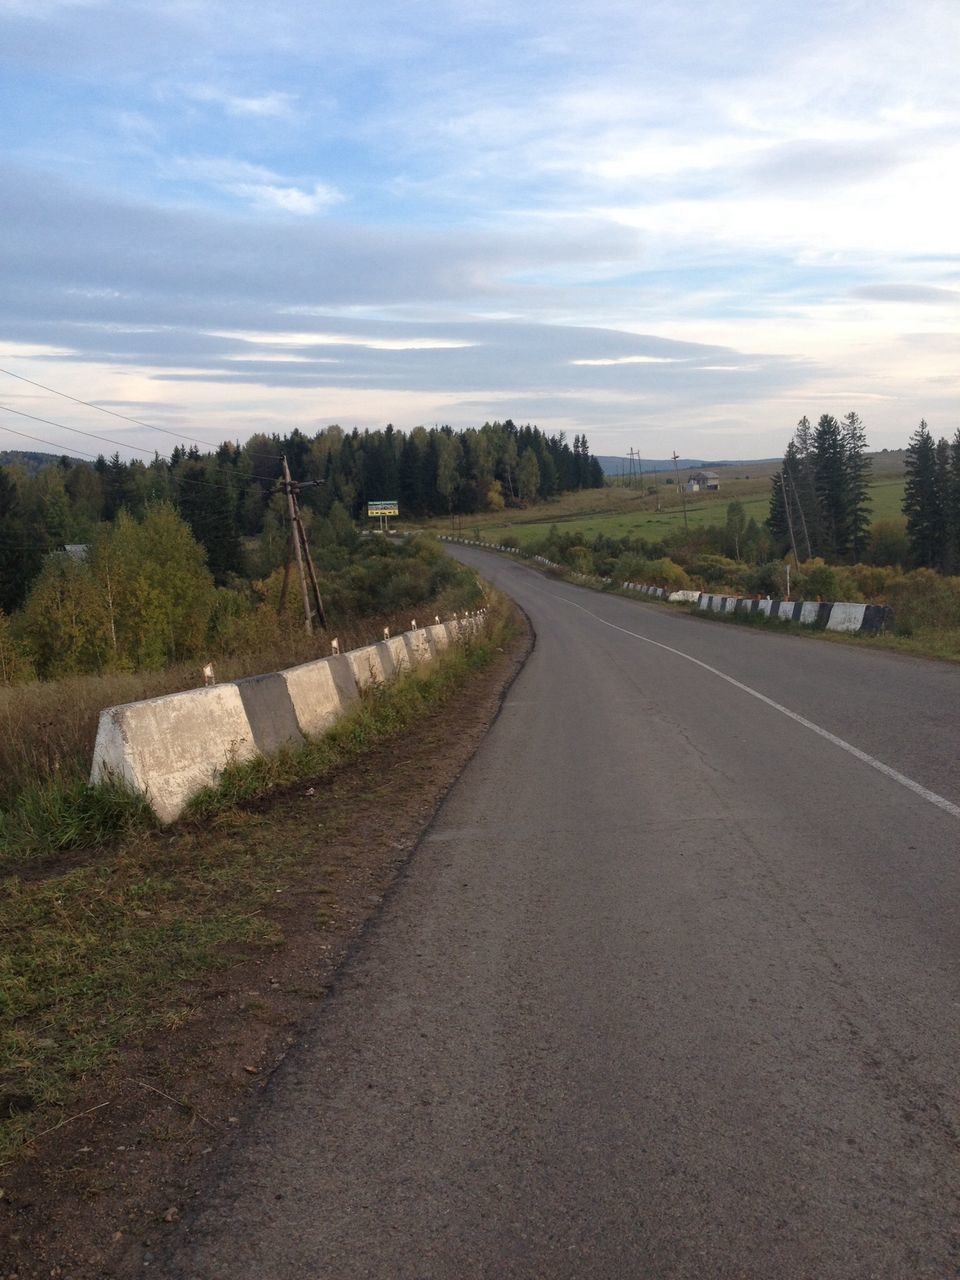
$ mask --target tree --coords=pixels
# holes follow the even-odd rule
[[[834,558],[845,556],[849,545],[849,513],[847,479],[843,439],[840,425],[832,415],[822,414],[814,433],[815,468],[814,473],[819,513],[821,520],[821,543],[818,549],[822,555]]]
[[[22,613],[17,620],[17,629],[30,653],[37,674],[43,679],[78,673],[101,672],[111,664],[112,654],[107,607],[92,578],[88,564],[60,551],[49,556],[24,605]]]
[[[540,470],[535,451],[529,446],[520,456],[517,471],[517,479],[520,498],[534,502],[539,494],[540,480]]]
[[[7,685],[30,679],[35,674],[27,650],[18,636],[14,634],[10,618],[0,610],[0,684]]]
[[[925,420],[921,420],[920,424],[910,439],[905,459],[906,482],[902,508],[907,521],[907,530],[912,558],[917,566],[934,568],[941,562],[944,534],[944,514],[941,506],[937,478],[937,455],[935,443]]]
[[[437,457],[437,490],[444,503],[447,510],[452,513],[458,494],[460,482],[460,473],[462,462],[462,448],[458,439],[451,434],[439,432],[436,439]]]
[[[728,504],[726,516],[726,532],[727,554],[732,554],[737,561],[741,560],[742,545],[747,523],[745,508],[740,501],[734,500]]]
[[[951,574],[960,572],[960,428],[958,428],[951,445],[950,457],[947,516],[948,560]]]
[[[869,479],[872,465],[866,454],[866,436],[862,421],[856,413],[851,411],[844,418],[841,431],[846,492],[845,497],[846,512],[845,531],[848,548],[855,561],[861,560],[868,541],[870,521]]]
[[[113,635],[110,642],[119,660],[136,667],[158,668],[201,653],[215,601],[214,585],[202,549],[183,520],[168,503],[150,505],[141,523],[124,513],[92,550],[88,568]]]
[[[945,573],[952,574],[955,569],[953,554],[953,519],[951,449],[949,441],[945,438],[940,438],[935,446],[936,458],[936,504],[940,514],[941,532],[941,546],[936,567]]]

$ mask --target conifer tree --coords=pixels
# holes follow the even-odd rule
[[[925,420],[921,420],[909,443],[905,460],[906,481],[902,508],[907,521],[907,531],[914,563],[921,567],[937,567],[941,560],[944,530],[943,512],[939,499],[937,476],[937,455],[935,443]]]
[[[869,534],[871,502],[869,496],[870,459],[866,455],[866,435],[860,416],[852,411],[844,416],[842,431],[843,464],[845,477],[846,535],[848,548],[855,562],[861,560],[866,548]]]

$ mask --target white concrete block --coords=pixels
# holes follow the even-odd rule
[[[298,726],[302,734],[316,736],[329,729],[358,696],[357,686],[345,654],[300,665],[280,673],[291,701]]]
[[[393,662],[394,674],[398,675],[410,669],[411,663],[408,649],[404,642],[402,635],[397,635],[384,642],[384,647],[388,649]]]
[[[433,624],[425,629],[436,653],[442,651],[450,647],[455,639],[455,634],[451,634],[448,623]]]
[[[168,823],[178,818],[190,797],[205,786],[214,783],[227,764],[245,761],[258,754],[253,732],[237,685],[223,684],[109,708],[101,712],[90,782],[122,781],[147,798],[161,822]]]
[[[832,604],[830,615],[826,625],[828,630],[858,632],[862,626],[867,606],[863,604],[839,602]]]
[[[801,604],[800,615],[798,621],[804,625],[812,625],[817,621],[820,605],[815,601],[806,601]]]
[[[433,649],[426,628],[405,632],[402,638],[407,648],[412,665],[416,666],[424,662],[429,662],[433,657]]]
[[[344,655],[348,661],[358,686],[361,690],[373,684],[383,684],[387,678],[379,645],[373,644],[356,650],[352,650]]]

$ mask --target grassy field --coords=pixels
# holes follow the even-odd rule
[[[581,532],[589,539],[601,534],[618,539],[628,535],[656,541],[684,524],[683,503],[673,484],[660,472],[655,494],[613,483],[606,487],[565,494],[548,502],[500,513],[490,512],[456,518],[454,526],[448,518],[426,521],[422,526],[438,533],[456,531],[464,536],[478,535],[493,540],[512,538],[521,546],[541,539],[552,524]],[[766,462],[732,466],[721,471],[721,491],[687,495],[687,521],[691,527],[724,523],[728,502],[739,499],[750,517],[762,523],[769,511],[770,482],[780,463]],[[871,456],[874,480],[871,490],[873,520],[900,517],[904,478],[902,450]],[[654,487],[654,475],[644,476],[646,489]]]
[[[588,539],[600,534],[615,538],[631,535],[655,542],[684,525],[683,504],[675,491],[664,487],[661,492],[659,513],[656,498],[618,487],[610,487],[604,490],[585,491],[515,513],[464,518],[462,528],[465,535],[479,529],[484,537],[493,539],[512,538],[522,545],[539,540],[553,524],[582,532]],[[747,515],[762,523],[769,512],[770,477],[751,474],[750,479],[731,480],[716,494],[688,495],[686,517],[690,527],[724,523],[728,503],[736,498],[742,503]],[[903,475],[880,475],[871,489],[872,519],[887,519],[900,516],[903,493]],[[450,527],[448,522],[434,522],[438,532]]]

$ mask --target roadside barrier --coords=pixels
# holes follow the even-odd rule
[[[100,712],[90,782],[119,781],[146,797],[162,824],[176,821],[195,792],[215,782],[226,766],[302,744],[305,738],[326,732],[358,699],[363,688],[391,680],[404,671],[433,659],[438,652],[483,630],[485,610],[415,630],[373,644],[277,672],[108,708]]]
[[[892,610],[882,605],[846,602],[794,601],[703,594],[699,598],[698,607],[704,610],[730,614],[761,614],[772,621],[791,622],[803,625],[815,625],[827,630],[877,634],[892,618]]]
[[[670,592],[662,587],[632,582],[621,582],[621,588],[673,603],[681,602],[696,603],[700,609],[722,613],[759,613],[774,621],[792,622],[804,625],[817,625],[827,630],[874,634],[880,632],[892,619],[892,611],[888,606],[847,602],[801,602],[710,594],[687,590]],[[611,578],[598,578],[573,571],[540,555],[532,555],[517,548],[477,540],[440,535],[441,541],[514,554],[557,570],[565,570],[571,580],[610,583]]]

